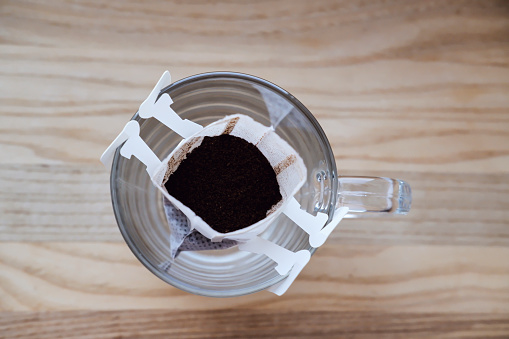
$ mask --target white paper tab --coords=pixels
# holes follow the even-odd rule
[[[279,296],[283,295],[289,288],[305,266],[309,262],[310,256],[309,252],[306,251],[309,257],[306,261],[305,257],[297,260],[290,273],[284,280],[268,288],[267,290]],[[334,219],[328,224],[320,232],[320,239],[324,239],[324,242],[348,212],[350,208],[346,207],[342,207],[335,211]],[[304,251],[299,251],[298,253]]]
[[[309,261],[311,256],[309,251],[300,251],[296,253],[301,256],[296,262],[289,274],[285,279],[278,283],[268,288],[267,291],[271,292],[279,296],[283,295],[286,292]]]
[[[101,156],[100,160],[103,164],[106,167],[110,170],[116,149],[124,142],[129,138],[129,133],[133,133],[131,131],[130,123],[133,121],[129,121],[125,126],[123,130],[108,147]]]
[[[139,135],[140,131],[140,127],[137,121],[132,120],[126,124],[123,130],[106,150],[101,157],[101,161],[106,167],[111,168],[111,164],[114,156],[115,151],[121,144],[125,142],[120,151],[121,155],[129,159],[133,155],[141,161],[147,168],[147,172],[151,178],[155,171],[161,164],[161,162]]]
[[[345,216],[348,213],[349,209],[348,207],[341,207],[334,212],[334,216],[331,222],[324,227],[320,232],[325,241],[339,223]],[[311,243],[311,246],[316,247],[312,245]]]
[[[321,232],[322,229],[328,219],[328,215],[324,213],[317,213],[317,216],[314,216],[302,209],[300,205],[296,199],[293,197],[290,198],[286,207],[283,212],[302,229],[309,234],[309,239],[310,245],[316,248],[320,246],[324,243],[327,238],[328,234]]]
[[[186,119],[184,120],[180,118],[180,116],[169,106],[174,103],[167,93],[162,94],[157,100],[157,98],[161,90],[171,84],[171,77],[169,72],[165,71],[152,91],[144,102],[140,105],[138,113],[140,117],[147,119],[153,117],[184,138],[187,138],[202,130],[202,126]]]
[[[300,262],[302,265],[305,261],[309,261],[310,256],[310,252],[306,250],[302,250],[295,253],[270,241],[257,236],[253,239],[239,245],[240,250],[246,251],[254,253],[263,254],[267,256],[278,264],[275,269],[281,275],[285,275],[291,270],[293,266]]]

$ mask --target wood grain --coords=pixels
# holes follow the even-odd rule
[[[509,38],[509,2],[501,0],[409,1],[230,1],[63,1],[0,1],[0,338],[120,338],[215,337],[454,338],[509,338]],[[402,218],[346,220],[308,264],[287,294],[279,298],[266,293],[221,300],[190,295],[168,286],[143,268],[123,242],[115,224],[109,196],[108,175],[97,158],[134,113],[164,69],[170,69],[174,80],[215,69],[245,72],[265,78],[290,91],[311,110],[327,133],[335,154],[340,174],[386,176],[404,179],[412,185],[414,199],[411,214]]]
[[[165,6],[155,2],[112,4],[106,5],[91,1],[72,6],[54,2],[28,5],[22,1],[4,2],[0,8],[2,48],[0,70],[2,85],[11,89],[0,94],[2,121],[0,138],[6,163],[27,163],[96,162],[97,157],[143,100],[163,69],[171,68],[175,79],[201,72],[222,69],[252,73],[273,81],[297,96],[317,115],[332,141],[335,153],[343,168],[349,170],[368,168],[390,171],[397,167],[405,171],[491,173],[507,170],[509,135],[508,98],[509,82],[508,54],[509,8],[504,1],[413,2],[331,2],[322,0],[310,5],[307,1],[279,3],[268,11],[264,2],[252,5],[228,2],[209,6],[201,2],[191,5],[172,3]]]
[[[322,247],[303,271],[289,292],[279,299],[268,293],[260,293],[243,297],[219,300],[191,295],[166,285],[140,265],[124,244],[90,243],[0,243],[0,310],[117,310],[128,309],[213,310],[233,307],[290,311],[300,310],[357,311],[431,312],[490,313],[506,314],[509,321],[509,262],[499,259],[509,257],[509,249],[505,247],[411,245],[346,245],[331,241]]]
[[[445,318],[440,314],[420,314],[360,312],[326,312],[299,311],[285,313],[270,311],[237,310],[186,312],[158,311],[143,311],[99,312],[81,311],[50,313],[22,313],[12,314],[0,313],[0,331],[11,338],[33,338],[35,334],[39,339],[52,338],[141,338],[260,338],[267,337],[290,338],[462,338],[504,338],[509,329],[508,320],[498,315],[452,313]],[[182,322],[187,325],[183,331]],[[211,331],[212,328],[221,330]]]
[[[364,170],[345,174],[358,174],[395,177],[409,181],[414,191],[412,213],[406,217],[381,218],[374,220],[345,220],[331,238],[341,244],[423,244],[509,246],[509,240],[509,185],[506,174],[499,175],[418,173]],[[109,192],[109,176],[103,166],[83,165],[0,165],[0,186],[6,190],[0,193],[1,200],[0,209],[0,241],[123,241],[116,225],[112,210]],[[490,213],[479,213],[482,209]]]

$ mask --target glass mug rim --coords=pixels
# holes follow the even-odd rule
[[[338,192],[338,186],[336,161],[328,139],[325,133],[315,117],[297,98],[287,91],[275,84],[259,77],[244,73],[225,71],[216,71],[197,74],[178,80],[161,90],[159,95],[169,91],[174,90],[197,81],[216,79],[235,80],[240,80],[263,86],[271,90],[292,103],[307,120],[312,125],[320,140],[324,149],[324,154],[328,157],[327,162],[331,176],[332,192]],[[165,282],[179,289],[193,294],[210,297],[232,297],[250,294],[265,290],[271,286],[282,281],[287,276],[280,276],[275,280],[271,280],[253,287],[249,292],[243,292],[225,295],[218,293],[202,293],[199,289],[189,288],[189,285],[183,285],[178,282],[169,280],[166,276],[161,273],[158,267],[154,266],[137,247],[131,238],[121,219],[121,212],[117,204],[117,192],[115,188],[116,182],[116,171],[120,156],[120,146],[116,151],[113,160],[110,176],[110,187],[112,204],[116,221],[123,239],[137,259],[153,274]],[[337,195],[333,193],[330,198],[328,212],[329,217],[328,222],[332,219],[335,210]],[[131,120],[138,121],[142,119],[136,111]],[[316,252],[317,248],[309,246],[311,256]]]

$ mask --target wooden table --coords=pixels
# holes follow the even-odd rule
[[[505,1],[277,1],[235,1],[115,2],[91,0],[87,1],[0,1],[0,24],[0,336],[4,338],[61,338],[274,337],[400,338],[421,337],[509,338],[509,3]],[[111,210],[107,172],[98,161],[99,156],[139,106],[165,68],[171,70],[174,80],[205,71],[230,70],[254,74],[276,83],[293,93],[315,114],[331,140],[341,175],[382,175],[407,180],[413,187],[414,201],[410,216],[377,220],[346,220],[314,257],[286,295],[279,297],[264,292],[239,298],[215,299],[190,295],[163,283],[140,265],[122,240]]]

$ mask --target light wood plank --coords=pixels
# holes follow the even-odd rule
[[[0,109],[2,121],[0,139],[4,161],[11,163],[46,163],[77,162],[95,163],[99,155],[138,107],[163,70],[169,68],[176,79],[193,74],[216,69],[237,70],[262,76],[288,89],[305,103],[318,117],[330,138],[341,167],[347,170],[367,168],[390,171],[397,167],[406,171],[430,172],[507,173],[509,134],[509,72],[508,63],[509,43],[506,38],[509,29],[508,10],[502,3],[473,1],[442,3],[421,2],[381,4],[356,1],[342,4],[325,1],[310,4],[306,1],[292,2],[291,6],[280,3],[267,13],[264,3],[250,5],[227,2],[207,9],[206,25],[189,24],[203,15],[200,5],[174,4],[167,8],[155,3],[106,5],[92,1],[73,6],[52,2],[29,5],[18,1],[4,3],[1,8],[3,48],[0,54],[0,86],[11,89],[0,93],[4,103]],[[131,10],[136,10],[136,19],[125,15]],[[68,34],[56,34],[64,26]],[[27,82],[33,90],[26,96]],[[201,44],[208,46],[202,52]]]
[[[182,312],[154,310],[107,312],[79,311],[47,313],[40,312],[0,313],[0,331],[9,338],[29,338],[52,339],[56,336],[68,338],[87,338],[92,339],[127,338],[268,338],[395,338],[503,338],[509,332],[509,323],[506,315],[486,314],[452,314],[421,313],[415,314],[401,313],[301,311],[287,313],[241,309],[216,311]],[[181,324],[187,324],[184,329]]]
[[[191,295],[167,285],[151,274],[137,261],[124,244],[96,243],[0,243],[0,308],[5,311],[26,310],[110,310],[133,309],[204,310],[225,309],[235,307],[290,312],[295,310],[379,312],[416,312],[499,313],[509,314],[509,263],[503,259],[509,257],[509,247],[411,245],[413,246],[345,245],[337,246],[333,242],[322,247],[303,271],[289,292],[281,298],[267,292],[242,297],[218,300]]]
[[[0,186],[2,190],[0,194],[0,241],[49,241],[53,240],[78,241],[122,241],[112,210],[109,186],[109,172],[100,164],[96,166],[90,165],[81,166],[41,165],[0,165]]]
[[[344,220],[329,240],[342,244],[435,244],[458,245],[486,245],[509,246],[509,187],[506,175],[434,174],[399,172],[382,172],[369,170],[343,174],[385,175],[405,179],[412,185],[414,201],[410,215],[404,217],[358,220]],[[101,165],[52,165],[46,166],[28,165],[0,165],[0,186],[4,188],[0,195],[0,241],[122,241],[112,210],[109,189],[109,175]]]
[[[256,337],[439,338],[509,338],[509,226],[509,95],[509,6],[507,0],[401,1],[229,1],[109,1],[92,0],[80,1],[0,1],[0,311],[0,338],[79,338]],[[375,220],[345,220],[313,258],[289,292],[280,299],[266,292],[226,301],[190,295],[166,285],[141,266],[122,241],[111,211],[107,172],[99,165],[98,157],[138,107],[165,68],[171,70],[174,80],[210,70],[232,70],[258,75],[284,87],[302,101],[320,121],[333,146],[340,175],[384,175],[407,180],[413,186],[414,202],[410,216]]]

